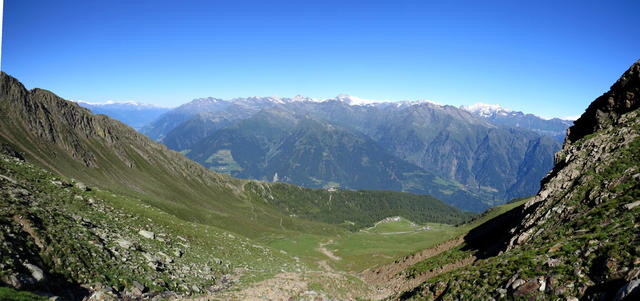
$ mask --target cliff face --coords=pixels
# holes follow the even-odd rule
[[[420,296],[445,300],[462,299],[472,296],[482,299],[553,299],[560,298],[570,300],[636,300],[640,291],[640,152],[640,113],[638,98],[640,86],[640,61],[632,66],[613,86],[611,90],[595,100],[570,130],[562,150],[556,154],[554,168],[542,182],[542,188],[538,194],[516,210],[520,220],[509,232],[503,252],[497,256],[477,261],[471,266],[429,280],[402,297]]]

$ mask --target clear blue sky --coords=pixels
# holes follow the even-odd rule
[[[97,0],[85,1],[5,0],[2,52],[2,70],[15,76],[29,88],[39,87],[51,90],[65,98],[96,102],[129,100],[166,105],[179,105],[197,97],[283,96],[290,97],[299,94],[316,98],[328,98],[343,93],[370,99],[428,99],[446,104],[497,103],[509,108],[546,116],[580,115],[589,103],[603,92],[634,62],[640,58],[640,1],[345,1],[263,1],[189,1]]]

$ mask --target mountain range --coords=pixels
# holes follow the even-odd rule
[[[258,97],[223,100],[213,98],[197,99],[165,114],[140,131],[212,170],[243,178],[271,181],[277,180],[313,188],[341,187],[347,189],[380,189],[429,194],[465,210],[480,211],[513,198],[534,194],[539,187],[538,181],[552,166],[553,154],[561,147],[556,135],[568,127],[568,121],[546,120],[530,115],[515,113],[509,118],[495,119],[469,112],[465,109],[442,105],[429,101],[371,102],[340,94],[337,98],[320,101],[300,96],[294,98]]]

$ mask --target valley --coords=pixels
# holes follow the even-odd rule
[[[603,1],[357,1],[69,1],[0,0],[0,301],[574,301],[640,301],[640,38],[640,1],[619,0]]]
[[[478,221],[460,226],[433,223],[418,225],[403,218],[390,218],[364,230],[352,232],[333,226],[332,232],[317,234],[286,230],[263,239],[250,239],[215,227],[186,221],[148,205],[143,200],[119,195],[66,178],[60,178],[9,154],[14,154],[6,148],[1,163],[3,202],[2,219],[4,239],[13,243],[3,245],[3,280],[20,289],[46,289],[59,296],[75,299],[96,291],[104,296],[121,297],[168,289],[173,292],[158,295],[167,297],[185,294],[210,294],[224,298],[244,298],[269,295],[267,286],[274,297],[286,294],[303,298],[320,294],[333,298],[346,299],[369,296],[374,289],[361,279],[360,272],[374,265],[381,265],[460,235],[477,225]],[[47,267],[40,278],[31,278],[25,262],[41,267]],[[68,282],[69,278],[92,285],[83,286]],[[10,238],[26,235],[25,240],[17,241]],[[15,250],[23,250],[19,255]]]
[[[72,300],[163,299],[247,299],[309,300],[324,299],[425,299],[449,300],[468,299],[571,298],[591,296],[629,300],[638,294],[637,208],[640,123],[639,119],[640,61],[633,65],[603,96],[597,98],[570,130],[561,151],[554,156],[554,167],[541,182],[541,189],[533,198],[519,198],[477,214],[460,210],[429,195],[387,190],[345,190],[333,188],[305,188],[275,181],[240,179],[214,172],[105,115],[97,115],[44,89],[27,90],[15,79],[3,73],[0,78],[0,126],[1,243],[0,296],[19,296],[26,301],[52,297]],[[314,119],[296,119],[304,128],[323,129],[349,136],[342,141],[369,141]]]

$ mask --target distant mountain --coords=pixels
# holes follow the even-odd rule
[[[190,158],[215,171],[228,173],[236,177],[259,179],[267,181],[282,181],[306,187],[318,188],[336,187],[350,189],[368,189],[404,191],[432,195],[465,210],[481,211],[487,207],[480,197],[461,188],[459,184],[438,177],[434,174],[394,156],[367,136],[344,129],[340,126],[289,110],[286,105],[276,105],[214,133],[193,146],[186,154]]]
[[[76,101],[79,105],[88,109],[95,114],[103,114],[120,121],[132,127],[137,130],[157,119],[161,115],[172,110],[172,108],[162,107],[149,104],[144,104],[133,102],[116,102],[96,103],[92,103],[81,101]]]
[[[340,95],[332,99],[316,100],[299,96],[292,98],[264,97],[238,98],[230,100],[209,99],[197,99],[165,114],[146,128],[142,132],[214,170],[245,178],[272,180],[277,172],[279,180],[309,187],[322,187],[330,184],[353,189],[390,189],[423,193],[426,189],[410,190],[416,181],[405,179],[400,181],[386,177],[387,183],[375,181],[365,185],[357,180],[367,170],[363,166],[347,165],[344,161],[359,162],[363,153],[351,153],[351,158],[334,156],[302,163],[303,156],[287,158],[288,165],[276,164],[277,154],[294,154],[296,148],[302,151],[302,140],[308,149],[320,148],[326,150],[347,147],[341,140],[321,139],[318,135],[331,136],[331,132],[314,131],[316,139],[309,139],[297,128],[300,137],[287,139],[294,129],[292,123],[283,122],[269,123],[275,120],[270,114],[287,114],[289,119],[300,120],[300,116],[341,129],[342,133],[349,133],[348,139],[367,138],[373,143],[367,144],[371,152],[383,151],[394,158],[450,183],[458,183],[463,189],[483,198],[486,206],[501,203],[513,198],[534,194],[539,188],[539,181],[553,165],[553,154],[560,149],[560,142],[570,122],[558,119],[547,120],[528,114],[513,112],[496,107],[485,110],[479,106],[464,109],[442,105],[428,100],[395,102],[366,100],[346,95]],[[340,176],[328,170],[326,166],[341,166],[344,173]],[[454,198],[433,193],[448,201]],[[292,167],[308,164],[315,166],[297,167],[294,173]],[[303,170],[315,172],[303,176]]]
[[[246,118],[262,109],[284,101],[276,97],[250,97],[248,98],[238,98],[229,100],[225,100],[214,98],[202,98],[196,99],[164,114],[148,125],[142,128],[140,132],[153,139],[161,142],[172,131],[186,121],[194,118],[199,120],[192,121],[199,125],[201,121],[204,127],[218,128],[220,125],[212,125],[209,123],[225,125],[233,121]],[[183,138],[177,137],[168,139],[177,146],[184,142],[177,142]],[[202,136],[202,132],[196,129],[195,125],[189,125],[190,130],[195,130],[196,136]],[[175,134],[181,136],[186,130],[179,128]]]
[[[550,119],[546,119],[530,114],[526,114],[522,112],[509,110],[504,108],[499,105],[493,105],[478,103],[477,104],[466,106],[461,106],[460,108],[484,118],[493,124],[510,127],[516,127],[528,129],[536,132],[542,135],[548,136],[560,142],[564,140],[567,130],[573,123],[573,121],[556,118]]]
[[[427,101],[359,106],[351,106],[337,100],[318,103],[296,103],[295,109],[361,133],[371,138],[392,154],[439,176],[445,179],[461,183],[465,188],[478,194],[486,195],[488,204],[499,203],[510,199],[535,193],[539,187],[539,181],[553,165],[553,155],[560,147],[560,143],[552,139],[526,129],[495,125],[464,110]]]

